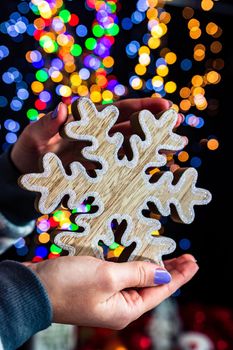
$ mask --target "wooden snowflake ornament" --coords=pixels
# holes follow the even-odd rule
[[[129,140],[132,156],[130,160],[125,156],[119,160],[118,153],[122,147],[124,139],[123,135],[118,132],[111,136],[108,133],[117,120],[120,111],[114,106],[109,106],[99,113],[94,105],[88,98],[83,98],[72,104],[72,114],[77,120],[70,122],[64,127],[63,134],[73,141],[83,140],[91,142],[91,146],[84,147],[82,151],[84,158],[101,163],[101,168],[96,170],[96,178],[91,177],[83,165],[76,160],[70,164],[70,175],[67,174],[60,159],[54,153],[47,153],[43,158],[43,173],[28,174],[21,177],[20,182],[24,188],[41,194],[37,207],[42,214],[48,214],[55,210],[65,196],[69,197],[67,205],[70,210],[75,209],[88,197],[94,197],[93,205],[98,206],[98,210],[94,213],[84,213],[75,219],[76,224],[84,228],[83,233],[77,233],[64,231],[56,235],[55,243],[61,247],[68,250],[71,255],[93,255],[103,259],[103,249],[97,244],[101,239],[108,247],[115,242],[111,224],[115,218],[119,224],[124,219],[127,223],[127,228],[123,234],[121,244],[126,247],[135,241],[136,247],[132,253],[129,260],[145,260],[154,261],[162,265],[162,255],[173,252],[175,248],[175,242],[170,238],[159,236],[152,236],[151,232],[160,228],[160,222],[156,219],[145,217],[141,211],[148,208],[148,202],[153,203],[161,215],[166,216],[171,215],[175,220],[179,220],[185,223],[191,223],[194,219],[194,205],[200,205],[207,204],[211,199],[211,195],[207,190],[196,188],[197,172],[192,168],[184,169],[174,172],[158,172],[156,182],[150,182],[152,176],[146,173],[147,169],[153,167],[159,168],[167,163],[167,157],[160,151],[179,151],[185,146],[184,138],[174,133],[173,129],[176,123],[178,115],[173,109],[165,111],[158,120],[149,111],[144,110],[132,118],[131,122],[134,133]]]

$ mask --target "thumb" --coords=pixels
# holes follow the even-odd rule
[[[171,280],[171,276],[169,272],[164,268],[151,262],[136,261],[132,262],[129,262],[117,264],[114,262],[111,268],[115,271],[112,271],[112,276],[116,279],[117,283],[116,283],[118,291],[128,288],[138,287],[139,288],[165,284],[169,283]]]
[[[36,122],[32,124],[31,125],[30,132],[32,132],[34,137],[35,137],[41,141],[46,141],[48,140],[57,134],[62,125],[67,121],[68,116],[67,111],[67,107],[64,103],[60,102],[54,111],[51,112],[47,114]]]

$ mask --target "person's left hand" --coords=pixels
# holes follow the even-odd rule
[[[59,131],[68,120],[67,107],[64,103],[60,103],[54,112],[49,113],[34,123],[29,124],[22,133],[13,148],[11,154],[11,158],[14,164],[22,174],[32,172],[36,172],[39,170],[38,159],[46,153],[49,152],[54,152],[59,156],[65,166],[75,160],[82,160],[81,150],[83,146],[80,141],[72,141],[64,139],[60,136]],[[138,99],[128,99],[119,101],[114,104],[119,110],[120,114],[117,122],[111,130],[112,134],[117,131],[121,132],[126,136],[130,135],[131,129],[129,119],[130,115],[141,110],[146,109],[152,112],[153,114],[157,114],[168,109],[173,104],[169,101],[161,98],[142,98]],[[101,110],[103,106],[99,106]]]
[[[198,270],[198,266],[194,257],[188,254],[185,254],[177,258],[171,260],[165,261],[165,267],[167,271],[156,264],[143,261],[137,261],[121,263],[116,263],[104,261],[88,256],[72,256],[62,257],[41,262],[35,264],[31,263],[24,263],[27,267],[32,269],[37,275],[47,291],[52,306],[53,314],[53,322],[60,323],[74,324],[79,326],[102,327],[113,329],[122,329],[148,311],[154,308],[171,295],[179,288],[186,283],[195,275]]]

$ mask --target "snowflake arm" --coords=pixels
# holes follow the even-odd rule
[[[184,169],[176,171],[174,175],[170,172],[166,172],[162,174],[156,183],[150,184],[148,186],[151,192],[151,196],[147,199],[155,204],[158,210],[161,215],[166,216],[170,215],[171,213],[170,205],[173,204],[177,210],[171,214],[175,221],[180,221],[189,224],[194,220],[194,206],[199,205],[208,204],[211,200],[211,195],[209,191],[196,187],[197,178],[198,176],[197,171],[193,168],[187,168],[189,169]],[[172,184],[174,179],[177,181],[175,185]]]
[[[95,180],[88,175],[84,167],[80,163],[76,162],[71,163],[70,167],[71,171],[71,175],[67,175],[60,159],[53,153],[47,153],[43,158],[42,162],[44,171],[41,173],[34,173],[25,175],[20,178],[20,183],[22,187],[28,190],[40,193],[41,197],[37,202],[36,206],[41,213],[48,214],[55,210],[67,194],[69,197],[68,205],[71,210],[77,207],[79,202],[78,196],[82,197],[82,194],[86,194],[85,198],[87,197],[87,193],[91,185]]]
[[[91,101],[86,98],[82,98],[72,104],[72,112],[76,119],[81,119],[69,123],[64,127],[63,134],[71,140],[81,140],[90,141],[93,145],[85,147],[82,151],[84,158],[95,161],[99,161],[102,165],[102,170],[97,169],[96,171],[98,175],[100,175],[108,170],[108,165],[111,161],[114,154],[114,160],[117,161],[117,155],[118,151],[122,145],[124,138],[120,132],[116,133],[112,136],[109,136],[109,132],[118,119],[119,113],[118,109],[114,106],[108,106],[99,112]]]
[[[174,152],[183,149],[185,145],[185,139],[173,132],[178,116],[174,109],[170,109],[162,114],[158,121],[153,114],[145,109],[138,114],[138,119],[135,115],[132,121],[132,126],[135,133],[130,138],[130,143],[133,154],[133,159],[129,162],[126,157],[123,159],[122,164],[132,167],[138,166],[136,168],[143,166],[160,167],[166,164],[167,160],[165,154],[160,154],[160,151],[165,150]],[[144,140],[141,139],[138,134],[146,139]]]

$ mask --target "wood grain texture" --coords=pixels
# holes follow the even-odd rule
[[[118,153],[123,143],[123,135],[119,133],[109,136],[109,131],[115,123],[118,117],[118,109],[114,106],[109,106],[99,113],[90,100],[84,98],[72,105],[72,112],[78,120],[69,123],[64,127],[63,135],[72,140],[89,140],[92,145],[84,148],[82,152],[84,158],[101,163],[101,169],[97,169],[95,178],[90,177],[84,167],[77,161],[70,164],[70,176],[66,173],[61,161],[55,154],[51,153],[46,154],[43,159],[43,172],[38,174],[27,174],[20,178],[21,186],[31,191],[35,191],[41,194],[37,204],[37,209],[44,214],[51,213],[61,202],[65,195],[69,196],[68,209],[76,209],[88,196],[95,199],[93,204],[98,206],[98,212],[84,214],[76,218],[76,224],[85,228],[83,233],[60,232],[55,239],[55,243],[68,250],[71,255],[94,255],[103,259],[102,248],[98,246],[99,239],[109,246],[115,241],[111,226],[112,220],[116,218],[119,224],[122,220],[127,220],[127,227],[122,237],[122,245],[129,246],[132,242],[136,242],[136,247],[129,260],[146,260],[155,261],[162,266],[162,255],[170,253],[175,249],[175,242],[169,238],[161,236],[152,237],[151,232],[160,228],[160,222],[152,218],[147,218],[142,215],[142,210],[147,208],[147,202],[152,203],[156,206],[158,213],[164,216],[171,215],[174,220],[190,224],[194,219],[194,205],[207,204],[212,198],[208,191],[196,187],[197,173],[194,168],[182,169],[174,173],[168,172],[159,172],[153,178],[156,182],[150,183],[151,175],[146,175],[146,169],[153,167],[158,168],[166,164],[167,158],[163,151],[176,151],[181,149],[185,146],[184,139],[172,131],[177,121],[177,113],[172,109],[165,112],[157,119],[148,111],[144,110],[131,119],[132,126],[134,133],[130,138],[130,152],[132,156],[130,160],[125,156],[119,161]]]

